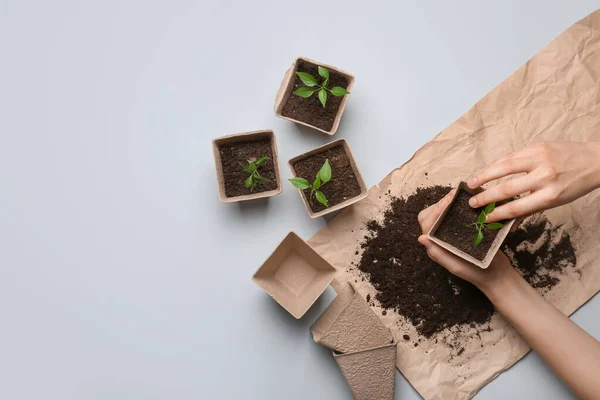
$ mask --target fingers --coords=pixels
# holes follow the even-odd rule
[[[474,208],[483,207],[491,203],[509,199],[521,194],[534,190],[539,180],[532,174],[529,174],[524,176],[513,179],[503,182],[480,193],[472,197],[469,201],[469,205]]]
[[[510,202],[498,207],[490,214],[488,216],[486,220],[488,222],[494,222],[509,219],[528,216],[546,208],[546,204],[547,204],[542,191],[537,191],[530,195]]]
[[[517,153],[512,153],[496,161],[468,179],[467,183],[470,188],[477,188],[491,181],[510,175],[523,172],[528,172],[533,167],[532,162],[530,157],[522,157],[518,151]]]
[[[421,211],[418,216],[418,220],[422,230],[424,233],[429,231],[439,216],[444,210],[450,202],[456,191],[457,190],[453,189],[437,203]]]
[[[472,268],[471,264],[449,252],[431,241],[426,235],[423,235],[418,238],[419,243],[423,245],[426,249],[429,257],[434,261],[442,266],[452,273],[460,277],[467,278],[468,271]]]

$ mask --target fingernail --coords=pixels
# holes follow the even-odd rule
[[[467,182],[469,187],[474,188],[476,188],[478,186],[478,182],[477,178],[473,176],[474,177],[470,177]]]
[[[471,197],[469,200],[469,205],[472,207],[477,207],[478,203],[477,199],[475,198],[477,197]]]

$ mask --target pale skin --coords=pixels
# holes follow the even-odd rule
[[[425,247],[430,258],[454,274],[476,285],[493,303],[497,311],[508,320],[528,343],[554,371],[559,378],[581,399],[596,399],[600,393],[600,343],[549,303],[516,272],[504,254],[499,251],[488,269],[481,269],[461,259],[432,242],[423,234],[418,240]],[[472,206],[485,206],[491,202],[504,200],[530,191],[530,195],[496,208],[488,217],[488,222],[512,218],[521,218],[536,212],[566,204],[600,187],[600,142],[575,143],[571,142],[555,142],[557,143],[536,144],[502,158],[476,174],[467,183],[474,188],[494,180],[521,173],[525,174],[487,190],[483,193],[474,197],[477,201]],[[423,232],[428,232],[435,221],[448,204],[453,193],[452,191],[444,199],[420,213],[418,218]]]

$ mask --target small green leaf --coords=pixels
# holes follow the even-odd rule
[[[321,85],[324,88],[326,88],[329,82],[329,78],[326,78]]]
[[[254,177],[254,179],[257,184],[264,184],[270,181],[270,180],[262,176],[257,172],[253,175]]]
[[[337,86],[331,89],[331,93],[335,96],[337,97],[342,96],[347,94],[351,94],[347,90],[341,87]]]
[[[500,229],[505,225],[503,224],[498,222],[494,222],[486,225],[489,230],[496,230]]]
[[[250,170],[249,166],[245,165],[241,163],[240,164],[244,172],[251,174],[254,172]]]
[[[320,66],[318,66],[318,72],[320,76],[326,79],[330,78],[329,77],[329,71],[327,68]]]
[[[319,176],[323,184],[327,183],[331,178],[332,172],[330,164],[328,159],[327,159],[319,171]]]
[[[325,89],[320,89],[318,95],[319,99],[323,106],[324,107],[325,107],[327,99],[327,93]]]
[[[271,160],[271,157],[267,156],[264,156],[260,158],[255,162],[258,165],[260,165],[266,161]]]
[[[250,188],[253,184],[253,175],[250,175],[245,181],[245,186],[246,188]]]
[[[311,74],[303,72],[296,72],[296,74],[302,81],[305,85],[309,87],[313,87],[317,85],[317,81],[316,80]]]
[[[315,193],[315,197],[319,203],[323,204],[325,207],[329,207],[328,204],[327,200],[325,196],[322,192],[317,190]]]
[[[470,227],[474,224],[462,224],[463,227]]]
[[[317,173],[315,180],[313,184],[313,188],[315,189],[319,189],[322,185],[321,179],[319,173]]]
[[[484,211],[486,215],[488,215],[490,214],[494,211],[496,203],[494,202],[492,202],[485,207]]]
[[[305,179],[303,178],[293,178],[288,180],[297,188],[302,190],[307,189],[311,187],[309,182]]]
[[[304,98],[308,98],[311,97],[315,90],[312,90],[306,87],[302,87],[293,92],[295,93],[294,94]]]
[[[484,237],[482,230],[481,232],[479,229],[474,239],[473,247],[475,248],[480,244]]]
[[[477,222],[480,223],[484,223],[486,220],[486,215],[485,210],[481,210],[483,211],[479,214]]]

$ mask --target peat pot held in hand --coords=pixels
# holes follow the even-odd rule
[[[330,284],[335,276],[336,270],[301,238],[295,232],[290,232],[258,270],[254,274],[253,281],[264,290],[279,304],[297,319],[301,318]]]
[[[483,189],[470,189],[465,182],[461,182],[458,187],[450,203],[436,221],[428,233],[430,240],[463,259],[484,269],[488,267],[514,224],[514,219],[489,224],[485,222],[485,216],[493,211],[495,204],[491,204],[481,208],[472,208],[468,203],[470,197],[483,191]]]
[[[263,198],[278,195],[282,191],[276,140],[272,130],[260,130],[258,131],[247,132],[221,137],[213,140],[213,150],[218,183],[219,197],[222,202],[233,202]]]
[[[276,97],[274,110],[277,116],[315,129],[332,136],[337,130],[350,93],[354,84],[354,76],[335,67],[314,61],[303,57],[298,57],[285,74]]]
[[[290,180],[299,191],[310,218],[316,218],[344,208],[365,198],[369,194],[366,185],[353,157],[350,147],[344,139],[339,139],[293,158],[288,163],[294,178]]]
[[[341,354],[334,353],[334,357],[356,400],[394,400],[396,365],[396,354],[397,346],[395,342],[381,347],[367,349],[356,352]]]
[[[385,327],[381,321],[362,297],[350,284],[346,283],[336,297],[311,328],[314,341],[337,352],[346,353],[377,347],[389,344],[393,341],[393,337],[389,329]]]

